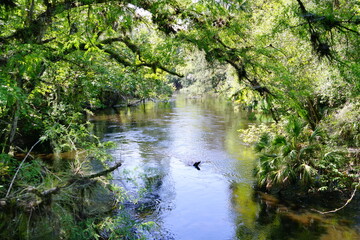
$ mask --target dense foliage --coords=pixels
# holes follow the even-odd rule
[[[359,179],[360,93],[360,5],[358,0],[276,0],[272,1],[190,0],[8,0],[0,2],[0,118],[0,194],[7,198],[0,204],[7,205],[10,197],[17,197],[28,186],[27,194],[39,193],[80,175],[85,176],[90,170],[88,160],[93,158],[104,160],[109,158],[102,150],[104,146],[92,135],[90,124],[86,122],[86,115],[91,114],[91,109],[114,105],[134,99],[142,100],[169,96],[175,88],[195,86],[201,92],[212,89],[225,92],[235,101],[251,109],[270,115],[276,124],[262,136],[253,136],[259,141],[255,148],[261,153],[256,173],[259,187],[270,190],[297,186],[306,191],[351,189]],[[22,163],[13,156],[24,156],[33,145],[38,152],[57,152],[59,161],[61,153],[74,151],[74,162],[65,167],[55,161],[45,163],[35,157]],[[87,158],[78,153],[87,150]],[[252,129],[247,136],[260,131]],[[36,198],[46,198],[43,192]],[[50,201],[44,201],[44,205],[51,205]],[[17,179],[13,187],[11,181]]]

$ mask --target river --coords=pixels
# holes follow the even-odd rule
[[[115,159],[123,162],[123,166],[113,173],[113,183],[127,191],[129,196],[136,204],[128,205],[137,219],[144,222],[153,221],[157,226],[147,238],[151,239],[215,240],[244,239],[360,239],[360,209],[358,200],[351,203],[345,210],[329,215],[320,215],[301,206],[282,202],[270,195],[254,193],[252,171],[256,157],[250,146],[242,143],[237,130],[258,122],[259,117],[240,110],[224,100],[215,97],[199,98],[187,98],[180,96],[168,102],[151,102],[131,108],[115,108],[97,113],[93,120],[95,133],[104,141],[113,141],[117,146],[109,152]],[[193,166],[194,162],[201,162],[198,169]]]

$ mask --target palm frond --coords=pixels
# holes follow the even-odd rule
[[[287,145],[283,146],[281,150],[282,154],[282,156],[285,156],[283,157],[290,155],[288,154],[292,151],[292,147],[290,145]]]
[[[277,135],[274,139],[272,143],[273,146],[277,147],[279,146],[283,146],[287,144],[287,141],[285,137],[280,135]]]
[[[324,160],[328,162],[334,163],[338,164],[344,161],[345,159],[345,155],[344,153],[340,151],[334,150],[335,151],[331,151],[324,154],[323,159]]]
[[[315,169],[311,166],[305,163],[304,163],[300,165],[298,171],[300,173],[299,178],[300,176],[300,182],[305,185],[307,185],[311,183],[314,178],[312,177],[317,174],[317,170]]]
[[[286,165],[282,165],[280,168],[275,171],[274,170],[273,179],[274,183],[280,185],[280,184],[284,184],[289,178],[288,171],[288,167]]]
[[[313,142],[319,139],[324,137],[324,131],[320,128],[316,128],[312,133],[310,137],[309,138],[309,142]]]
[[[288,122],[285,127],[286,132],[288,133],[290,137],[295,138],[296,138],[300,135],[302,131],[305,126],[305,123],[298,118],[293,116],[289,118]]]
[[[292,161],[297,160],[298,156],[298,151],[294,149],[292,149],[287,156],[289,159],[290,160]]]
[[[260,138],[258,142],[255,145],[255,150],[256,152],[260,152],[262,151],[270,145],[270,134],[266,133],[264,133]]]
[[[303,147],[299,150],[299,157],[302,158],[308,158],[308,157],[312,155],[312,156],[315,156],[311,154],[313,154],[317,148],[315,145],[307,145]]]

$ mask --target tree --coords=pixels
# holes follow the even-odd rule
[[[314,170],[328,172],[330,177],[340,167],[347,171],[354,159],[353,155],[342,160],[336,155],[323,154],[326,145],[338,148],[341,142],[335,139],[339,136],[346,140],[346,148],[359,149],[358,141],[352,139],[360,133],[357,123],[360,86],[359,46],[360,22],[358,1],[330,0],[288,0],[262,1],[202,0],[198,1],[162,0],[5,0],[0,3],[0,114],[1,172],[5,177],[0,184],[6,189],[20,162],[11,160],[10,154],[20,149],[29,148],[42,139],[39,145],[45,150],[58,152],[85,149],[97,156],[94,150],[100,146],[99,140],[89,132],[85,114],[90,114],[89,109],[116,104],[119,100],[152,98],[170,95],[172,90],[171,81],[180,82],[167,76],[180,78],[188,74],[185,66],[189,52],[202,53],[209,66],[216,68],[219,79],[211,79],[211,86],[218,88],[222,78],[232,69],[239,82],[237,91],[232,95],[235,99],[271,115],[275,122],[287,126],[287,120],[291,115],[293,123],[301,122],[301,130],[297,135],[290,132],[280,132],[261,151],[265,154],[276,155],[277,169],[262,173],[268,184],[275,182],[267,177],[285,166],[288,170],[295,166],[300,174],[307,172],[310,177],[314,176]],[[310,164],[308,151],[301,147],[305,144],[312,148],[315,144],[319,162]],[[321,127],[326,137],[317,140],[309,139],[309,133],[318,132]],[[342,114],[350,117],[338,122],[332,118]],[[72,171],[79,174],[82,164],[78,164]],[[326,168],[326,163],[332,161],[336,165],[330,169]],[[356,178],[349,173],[342,182]],[[276,180],[290,179],[283,175]],[[268,157],[266,163],[273,161],[274,157]],[[344,138],[345,133],[351,133],[350,137]],[[307,156],[303,159],[300,150]],[[33,194],[43,192],[33,190]]]

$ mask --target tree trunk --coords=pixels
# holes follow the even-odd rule
[[[11,150],[15,137],[16,131],[18,125],[19,115],[19,103],[20,102],[16,101],[15,106],[13,110],[11,120],[11,124],[8,135],[3,152],[8,154]]]

